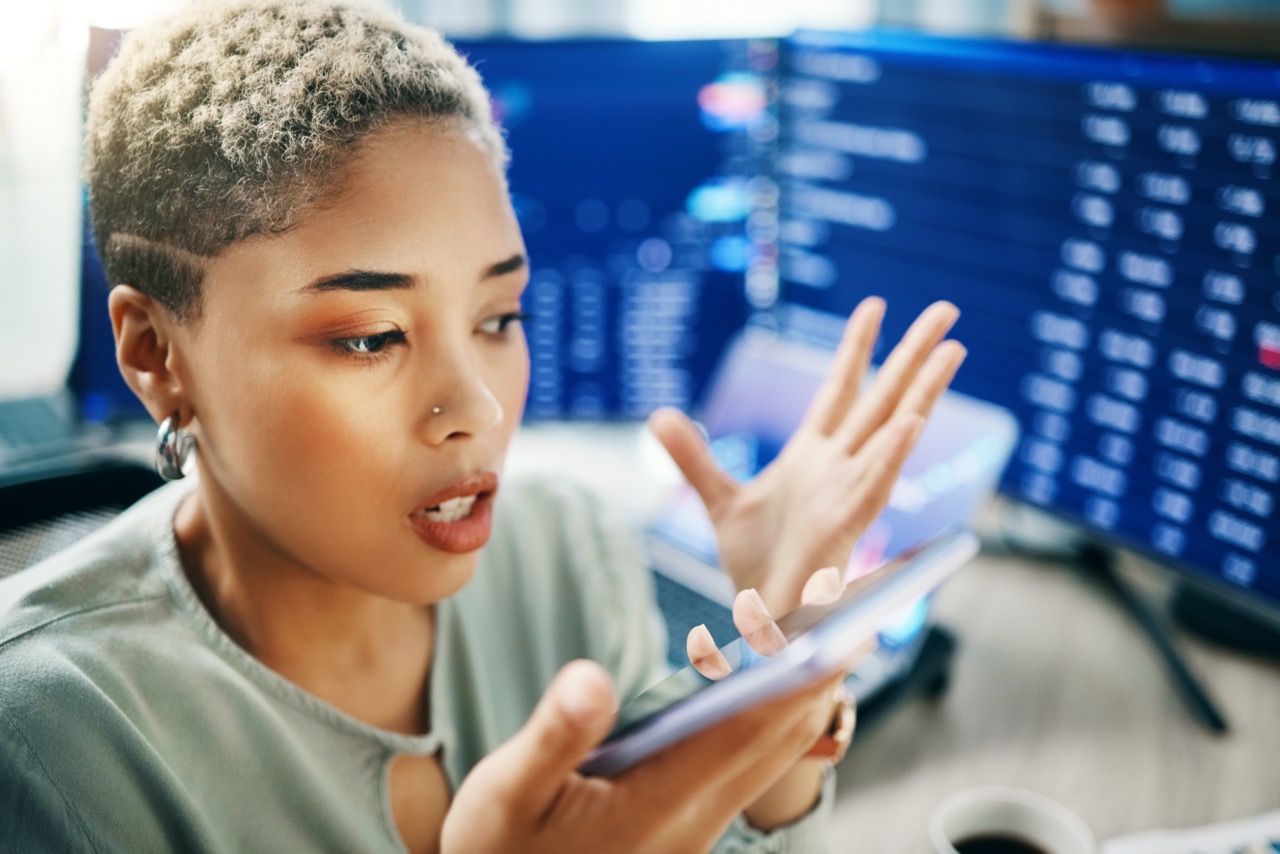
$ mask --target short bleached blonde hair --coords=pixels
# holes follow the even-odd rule
[[[307,211],[340,191],[343,167],[355,157],[361,140],[377,128],[406,117],[457,124],[491,155],[500,172],[506,168],[507,151],[478,74],[436,32],[412,25],[379,7],[339,0],[197,0],[176,16],[129,34],[91,92],[86,137],[86,170],[95,239],[110,284],[131,283],[184,320],[199,316],[203,262],[240,239],[286,231]]]

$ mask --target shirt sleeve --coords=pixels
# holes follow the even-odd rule
[[[742,815],[737,816],[713,849],[714,854],[821,854],[828,850],[826,835],[830,822],[835,796],[835,770],[830,766],[825,773],[819,800],[809,812],[791,824],[766,832],[753,828]]]

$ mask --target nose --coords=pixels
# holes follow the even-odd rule
[[[422,411],[423,435],[430,444],[440,444],[453,439],[482,435],[500,426],[505,418],[504,409],[478,366],[464,356],[460,355],[444,363],[437,361],[429,368],[433,381],[427,384],[433,390],[425,395],[421,403]]]

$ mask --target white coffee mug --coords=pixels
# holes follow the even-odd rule
[[[929,836],[934,854],[958,854],[956,843],[983,837],[1006,837],[1025,842],[1048,854],[1097,854],[1097,843],[1088,826],[1076,815],[1058,802],[1033,792],[1014,788],[992,786],[961,791],[948,797],[934,810],[929,823]]]

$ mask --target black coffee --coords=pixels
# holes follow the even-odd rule
[[[960,854],[1050,854],[1042,848],[1020,837],[1004,834],[985,834],[967,837],[952,844]]]

